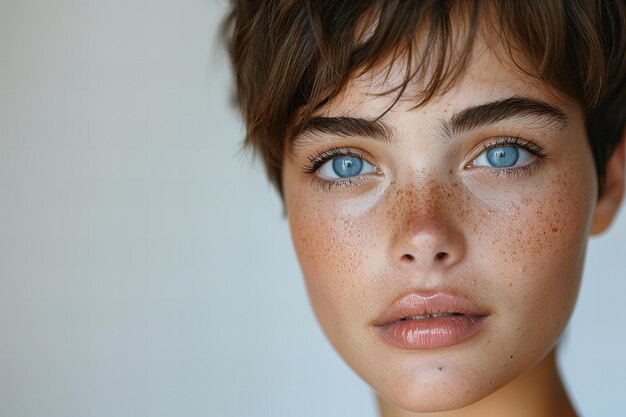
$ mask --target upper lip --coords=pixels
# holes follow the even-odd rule
[[[459,313],[464,315],[481,316],[485,316],[490,313],[466,297],[448,292],[429,292],[413,291],[401,297],[391,304],[373,323],[374,326],[382,326],[410,316],[447,313]]]

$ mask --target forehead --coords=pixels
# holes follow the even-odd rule
[[[350,79],[344,89],[335,97],[314,113],[319,116],[334,116],[347,115],[373,119],[378,117],[389,110],[387,118],[392,117],[394,113],[418,110],[425,115],[459,111],[472,105],[490,102],[516,96],[525,97],[552,104],[567,111],[579,111],[577,104],[544,81],[538,77],[530,74],[531,62],[522,54],[511,55],[509,47],[502,42],[491,40],[487,43],[485,33],[481,32],[474,42],[472,52],[463,69],[459,78],[447,89],[441,89],[432,98],[420,104],[420,97],[433,77],[432,73],[426,72],[422,80],[413,79],[407,84],[406,89],[396,102],[398,95],[397,87],[403,84],[406,78],[407,61],[401,60],[384,62],[373,70]],[[418,66],[423,57],[418,57],[413,64]]]

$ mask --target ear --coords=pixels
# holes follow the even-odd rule
[[[609,161],[607,166],[605,186],[603,195],[599,196],[593,217],[591,229],[591,235],[597,235],[603,233],[611,224],[621,204],[624,195],[626,162],[626,130],[619,144]]]

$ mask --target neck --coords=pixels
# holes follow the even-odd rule
[[[554,348],[540,363],[531,370],[487,397],[476,403],[464,408],[447,412],[427,413],[413,413],[398,408],[378,396],[377,397],[381,417],[483,417],[501,416],[516,417],[577,417],[576,413],[563,386],[556,364],[556,356]]]

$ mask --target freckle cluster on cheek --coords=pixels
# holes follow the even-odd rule
[[[522,265],[525,270],[534,262],[545,263],[545,254],[571,256],[572,245],[578,245],[583,236],[583,229],[585,217],[585,200],[589,198],[582,189],[578,191],[580,174],[566,171],[556,176],[549,183],[541,184],[536,188],[521,192],[519,201],[511,201],[501,208],[481,210],[478,221],[473,222],[473,232],[489,242],[493,250],[498,252],[503,263]]]
[[[368,252],[362,252],[360,248],[367,245],[368,230],[360,225],[359,219],[350,219],[340,215],[340,211],[327,203],[315,203],[315,206],[294,215],[291,220],[292,226],[292,235],[314,309],[326,331],[333,332],[341,331],[340,326],[342,315],[348,309],[340,307],[346,303],[352,304],[363,297],[361,293],[366,285],[359,270],[369,257]],[[331,325],[336,327],[327,328]]]

